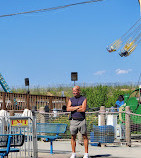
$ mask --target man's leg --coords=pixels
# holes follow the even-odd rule
[[[88,155],[88,144],[87,131],[86,120],[85,120],[81,121],[81,122],[79,126],[79,130],[81,133],[83,137],[85,150],[85,155]]]
[[[78,141],[78,143],[83,146],[84,146],[84,143],[82,134],[81,134],[79,130],[77,135]]]
[[[78,132],[78,126],[77,128],[78,124],[77,126],[78,122],[77,120],[72,120],[70,121],[70,125],[71,139],[72,152],[72,156],[69,158],[76,158],[75,148],[76,146],[76,136]]]
[[[85,153],[88,153],[88,139],[87,134],[83,134],[84,144],[85,149]]]
[[[72,152],[75,153],[76,141],[76,135],[72,135],[71,138],[71,140]]]

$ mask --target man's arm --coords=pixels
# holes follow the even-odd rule
[[[114,107],[117,108],[117,104],[116,103]]]
[[[77,106],[73,107],[72,108],[71,103],[70,99],[69,99],[67,107],[67,111],[73,111],[77,110],[80,106]]]
[[[87,107],[87,99],[85,99],[82,104],[82,106],[79,106],[78,110],[76,111],[79,112],[85,112]]]
[[[118,112],[118,105],[117,100],[114,107],[115,109],[116,107],[115,112]]]

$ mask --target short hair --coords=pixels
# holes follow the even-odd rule
[[[80,91],[80,86],[75,86],[72,88]]]
[[[122,98],[124,101],[124,96],[122,95],[120,95],[119,98]]]

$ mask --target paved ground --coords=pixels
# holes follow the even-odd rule
[[[105,158],[141,158],[141,143],[136,142],[131,146],[133,147],[127,147],[124,145],[120,146],[115,144],[116,145],[110,146],[112,145],[107,145],[107,147],[96,147],[89,145],[89,152],[90,158],[100,158],[98,157]],[[38,154],[39,158],[69,158],[71,154],[71,148],[70,141],[55,141],[53,144],[54,150],[54,154],[50,154],[50,143],[48,142],[39,142],[38,144],[39,152]],[[82,158],[83,156],[84,150],[84,146],[82,146],[77,143],[77,150],[76,155],[77,153],[77,158]]]

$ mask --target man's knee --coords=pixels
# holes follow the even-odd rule
[[[76,135],[71,135],[71,139],[76,140]]]
[[[88,139],[87,134],[84,134],[82,135],[84,140],[87,139]]]

